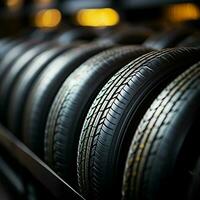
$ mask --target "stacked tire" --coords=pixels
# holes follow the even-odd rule
[[[0,41],[5,46],[0,49],[1,58],[0,69],[0,119],[2,124],[29,147],[32,151],[52,168],[57,174],[78,191],[87,199],[108,199],[114,197],[118,199],[155,200],[175,199],[196,200],[199,196],[199,163],[200,151],[198,143],[198,129],[200,103],[200,49],[196,43],[199,39],[196,32],[184,28],[153,34],[154,31],[147,29],[136,29],[131,28],[121,31],[112,31],[102,35],[94,31],[76,30],[51,34],[47,37],[50,42],[43,35],[37,39],[33,39],[34,34],[27,39],[7,40]]]
[[[103,199],[110,198],[115,194],[120,198],[123,175],[124,173],[123,195],[128,199],[136,198],[138,199],[163,199],[172,196],[184,194],[177,183],[175,192],[170,191],[170,187],[174,181],[175,177],[170,174],[170,159],[174,156],[174,163],[176,163],[177,155],[182,149],[180,144],[173,137],[171,146],[167,148],[157,144],[159,140],[154,142],[153,137],[144,134],[144,138],[141,142],[135,139],[142,135],[143,128],[139,133],[137,130],[139,123],[155,98],[168,85],[178,81],[173,79],[199,60],[198,55],[199,53],[197,49],[184,49],[170,49],[157,51],[148,53],[131,62],[112,77],[102,89],[94,101],[86,117],[82,130],[79,142],[78,157],[77,161],[78,165],[78,169],[79,185],[84,196],[89,199]],[[168,178],[171,177],[169,184],[165,186],[166,180],[158,179],[148,182],[152,175],[148,178],[144,177],[144,173],[150,169],[154,170],[154,175],[157,176],[160,174]],[[147,131],[151,130],[153,135],[157,131],[156,122],[157,118],[153,118],[151,114],[146,118],[152,120],[149,125]],[[179,126],[183,124],[190,127],[190,123],[199,118],[195,114],[193,119],[190,115],[190,120],[184,116],[179,116],[183,121],[180,122]],[[184,142],[184,136],[180,134],[181,130],[177,130],[172,123],[169,132],[174,136],[176,131],[182,143]],[[143,187],[147,187],[147,183],[156,189],[153,194],[162,194],[162,196],[151,196],[149,191],[145,191]],[[152,105],[156,114],[161,114],[162,107],[157,102]],[[162,163],[157,166],[148,165],[146,159],[150,162],[154,158]],[[166,153],[166,157],[157,157],[155,150],[161,151],[158,146]],[[132,180],[136,177],[142,188],[138,191]],[[187,159],[186,155],[190,158],[196,159],[196,155],[188,152],[181,158]],[[138,152],[137,156],[133,157],[133,143],[138,146],[135,147]],[[172,99],[180,106],[180,102],[174,100],[179,93],[177,89]],[[165,193],[157,188],[162,184],[162,180],[164,185]],[[180,162],[183,166],[179,166],[178,172],[183,169],[185,170],[184,161]],[[132,139],[134,142],[132,143],[127,162],[126,158]],[[161,115],[157,122],[162,124],[162,120],[166,118]],[[146,140],[148,140],[157,146],[150,147]],[[133,196],[133,191],[145,196]],[[194,110],[198,112],[197,101],[194,105]],[[135,166],[141,160],[142,167]],[[146,161],[142,159],[143,148]],[[166,103],[166,99],[161,99],[160,103]],[[190,105],[186,106],[187,112],[191,109]],[[144,120],[144,126],[147,126],[147,120]],[[173,148],[178,148],[176,155]],[[171,102],[165,106],[169,109]],[[124,170],[125,162],[127,163],[125,173]],[[170,121],[171,114],[169,113],[168,121]],[[171,166],[171,173],[175,169]],[[183,130],[189,130],[184,126]],[[162,127],[159,135],[163,132]],[[143,177],[145,182],[141,183]],[[127,191],[130,193],[127,198]],[[188,95],[191,95],[189,91]],[[177,179],[181,182],[181,179]]]

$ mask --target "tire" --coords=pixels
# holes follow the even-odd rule
[[[36,29],[28,36],[30,37],[25,39],[31,40],[35,40],[35,39],[40,42],[46,42],[53,41],[58,37],[60,33],[60,29]]]
[[[173,81],[169,86],[165,88],[161,94],[156,99],[146,113],[141,122],[135,134],[129,151],[124,174],[123,189],[123,199],[150,200],[166,200],[171,198],[176,199],[186,199],[187,184],[189,165],[196,160],[196,149],[194,150],[193,146],[200,145],[195,140],[196,138],[198,142],[198,131],[193,128],[199,116],[200,106],[200,62],[190,68]]]
[[[22,51],[23,47],[25,44],[26,43],[22,43],[19,39],[19,41],[12,41],[8,44],[10,44],[10,49],[6,52],[4,49],[2,52],[1,65],[1,69],[3,65],[7,66],[8,65],[16,58],[17,54],[18,51]]]
[[[2,45],[5,45],[8,41],[9,43],[9,39],[7,38],[1,38],[0,41],[1,48],[0,46],[1,49]]]
[[[69,44],[75,41],[87,41],[91,42],[93,40],[98,37],[98,33],[93,29],[85,28],[77,28],[67,31],[64,32],[56,38],[57,41],[62,44]]]
[[[78,155],[77,161],[78,165],[78,174],[80,190],[85,197],[89,199],[105,199],[110,197],[114,194],[120,198],[120,193],[124,168],[125,164],[125,160],[131,140],[139,122],[143,115],[154,98],[173,77],[180,73],[189,66],[198,61],[199,50],[195,49],[181,48],[183,49],[172,49],[162,50],[157,52],[149,53],[135,60],[123,68],[109,80],[99,93],[92,105],[85,120],[79,142]]]
[[[51,49],[45,51],[33,59],[33,60],[26,69],[23,70],[16,79],[15,83],[12,88],[10,92],[10,97],[8,101],[8,107],[7,105],[8,110],[7,115],[8,128],[16,135],[17,135],[21,140],[22,136],[20,132],[22,128],[21,126],[22,124],[22,118],[24,105],[26,101],[26,98],[32,86],[39,75],[56,57],[63,53],[68,51],[69,50],[74,46],[72,45],[67,45],[69,46],[61,47],[55,47]]]
[[[10,92],[12,88],[15,84],[15,82],[17,78],[23,70],[27,68],[31,61],[38,55],[47,49],[52,47],[52,44],[44,43],[45,44],[41,44],[29,49],[28,51],[24,52],[24,54],[17,59],[13,65],[6,69],[6,73],[4,75],[1,79],[0,84],[0,94],[1,98],[0,105],[0,117],[1,121],[4,125],[8,125],[6,123],[6,117],[8,105],[9,98],[10,96]]]
[[[94,45],[83,45],[82,47],[76,48],[57,57],[54,61],[50,63],[40,75],[33,85],[29,94],[26,101],[22,119],[22,128],[23,140],[27,146],[41,158],[44,159],[44,138],[45,126],[49,110],[54,99],[59,89],[64,81],[69,75],[73,71],[78,67],[84,62],[92,56],[110,47],[110,45]]]
[[[6,54],[9,50],[11,47],[12,49],[12,47],[16,42],[17,41],[8,40],[10,39],[6,39],[1,41],[0,52],[0,63],[1,61]]]
[[[150,50],[142,47],[132,46],[126,46],[124,47],[117,47],[103,52],[93,57],[84,63],[67,78],[58,93],[50,110],[46,126],[45,145],[45,159],[50,166],[62,177],[70,183],[74,183],[77,188],[76,165],[76,161],[78,146],[78,141],[83,123],[88,111],[95,97],[111,75],[134,59],[150,51]]]
[[[150,48],[157,49],[161,49],[165,48],[174,47],[180,42],[183,40],[192,33],[192,31],[184,28],[177,28],[179,29],[175,29],[169,30],[153,35],[146,40],[143,44],[145,47]]]
[[[193,170],[192,171],[192,179],[190,185],[189,184],[188,200],[199,200],[200,198],[200,190],[199,192],[200,186],[200,157],[197,161],[195,166]]]
[[[114,31],[103,38],[98,39],[98,42],[101,43],[119,44],[127,45],[134,44],[141,44],[154,32],[150,30],[150,29],[142,27],[138,27],[134,28],[130,27],[121,27],[116,31],[114,33]]]
[[[1,86],[1,81],[4,76],[9,68],[14,64],[15,60],[19,58],[25,52],[31,47],[34,45],[38,44],[37,43],[36,41],[27,42],[27,41],[18,40],[13,42],[9,51],[3,58],[1,61],[0,72],[0,84]]]
[[[200,33],[198,32],[194,34],[191,34],[193,35],[187,37],[187,38],[177,45],[179,47],[199,47],[200,45]]]

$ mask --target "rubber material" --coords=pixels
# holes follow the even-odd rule
[[[68,31],[66,31],[60,35],[60,36],[55,39],[62,44],[70,44],[71,42],[78,41],[90,41],[90,42],[95,39],[98,35],[94,30],[95,29],[83,28],[76,28]]]
[[[192,64],[193,64],[199,60],[199,50],[197,49],[181,48],[183,49],[172,49],[162,50],[158,52],[149,53],[135,60],[125,67],[120,70],[116,75],[114,75],[102,89],[96,98],[91,107],[85,120],[79,142],[78,157],[77,161],[78,165],[78,173],[80,189],[85,197],[91,199],[104,199],[113,197],[113,193],[120,198],[121,181],[125,164],[125,160],[131,140],[139,122],[143,115],[154,98],[163,88],[167,84],[178,74]]]
[[[12,49],[12,46],[17,42],[12,40],[6,39],[8,40],[5,40],[1,41],[0,53],[0,57],[1,61],[3,58],[9,50],[11,47]]]
[[[92,56],[110,47],[110,45],[96,45],[90,44],[92,45],[84,45],[78,48],[72,50],[61,55],[48,65],[35,82],[29,94],[25,105],[23,117],[23,129],[22,127],[23,140],[36,154],[42,158],[44,157],[44,139],[45,125],[50,108],[53,101],[58,91],[62,84],[69,74],[85,61]]]
[[[46,126],[45,145],[45,154],[46,160],[56,171],[59,175],[66,179],[68,183],[73,181],[77,187],[76,166],[76,160],[78,145],[78,141],[83,123],[88,111],[95,97],[111,75],[134,59],[150,51],[150,50],[142,47],[132,46],[125,46],[111,49],[103,52],[93,57],[84,63],[67,78],[58,93],[50,110]]]
[[[174,29],[166,31],[159,33],[156,34],[149,37],[143,44],[145,47],[150,48],[157,49],[161,49],[165,48],[174,47],[180,42],[186,38],[186,37],[192,33],[193,32],[189,29],[183,28],[176,28],[178,29]]]
[[[45,51],[33,59],[33,60],[26,69],[23,70],[19,75],[15,82],[14,86],[10,92],[10,97],[8,103],[8,110],[7,114],[8,128],[20,138],[23,137],[20,135],[20,131],[22,128],[21,126],[22,122],[22,118],[24,105],[26,101],[27,96],[32,86],[39,75],[48,65],[51,62],[58,56],[63,53],[68,51],[69,49],[73,47],[73,45],[69,45],[64,47],[59,46],[52,48],[49,50]]]
[[[34,48],[31,48],[27,51],[15,61],[15,63],[7,69],[5,74],[4,75],[1,79],[0,92],[1,99],[0,104],[0,114],[1,122],[3,122],[5,126],[6,124],[6,117],[8,105],[10,94],[12,88],[15,84],[15,82],[20,73],[24,71],[23,70],[27,68],[30,63],[34,58],[34,57],[38,55],[47,49],[51,47],[52,47],[51,43],[45,43],[32,47]]]
[[[197,161],[195,166],[192,172],[192,180],[189,187],[188,198],[188,200],[199,200],[200,198],[200,190],[199,192],[200,184],[200,157]]]
[[[131,28],[123,27],[118,27],[120,28],[115,31],[114,31],[110,34],[106,35],[104,39],[104,37],[97,40],[100,43],[120,44],[126,45],[135,44],[141,44],[154,32],[149,29],[142,27]]]
[[[10,51],[6,52],[6,56],[5,54],[1,62],[1,66],[3,65],[7,65],[16,58],[16,55],[18,55],[18,51],[22,51],[24,46],[28,43],[27,42],[18,40],[19,41],[12,41],[11,44]]]
[[[176,199],[178,198],[185,199],[184,178],[188,171],[186,166],[189,164],[186,161],[189,156],[190,160],[194,155],[192,150],[193,146],[191,144],[195,145],[194,139],[198,137],[192,137],[189,147],[182,156],[182,159],[177,159],[181,157],[181,152],[188,139],[188,135],[193,134],[194,128],[191,132],[191,128],[199,115],[200,107],[200,62],[197,65],[193,66],[173,81],[156,99],[146,113],[139,126],[134,136],[129,152],[126,164],[126,168],[124,174],[123,193],[124,199],[147,200],[166,200],[171,198]],[[178,162],[180,162],[180,165],[177,169]]]
[[[39,43],[35,41],[28,41],[30,42],[24,41],[18,40],[20,41],[15,42],[11,45],[11,49],[10,50],[3,58],[1,62],[0,71],[0,86],[2,82],[1,81],[4,76],[9,68],[14,64],[15,60],[19,59],[20,56],[23,55],[24,52],[33,46]]]
[[[29,36],[29,41],[30,39],[33,40],[37,39],[36,40],[38,41],[47,42],[51,41],[56,40],[57,37],[59,36],[61,29],[35,29]]]
[[[195,33],[187,37],[187,38],[177,45],[179,47],[199,47],[200,45],[200,33],[198,32],[196,33]]]

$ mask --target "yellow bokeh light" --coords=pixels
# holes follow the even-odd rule
[[[189,20],[195,20],[200,18],[200,11],[199,7],[194,4],[190,3],[185,3],[183,4],[178,4],[172,5],[168,7],[167,7],[166,11],[166,15],[168,19],[174,22],[179,22]]]
[[[21,7],[23,3],[23,0],[6,0],[6,4],[9,9],[17,9]]]
[[[43,5],[44,3],[44,5],[53,3],[53,0],[35,0],[33,1],[37,4],[39,4]]]
[[[61,12],[59,10],[55,9],[44,9],[46,10],[42,10],[38,12],[35,16],[35,25],[40,28],[52,28],[58,26],[61,21],[62,17]]]
[[[102,8],[100,9],[83,9],[77,12],[76,19],[79,25],[84,26],[96,27],[113,26],[119,23],[120,19],[119,15],[114,9],[108,8]]]

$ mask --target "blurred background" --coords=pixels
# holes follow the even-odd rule
[[[155,22],[164,24],[171,23],[178,23],[187,21],[200,19],[200,10],[198,5],[198,1],[172,0],[0,0],[0,24],[1,22],[0,37],[6,37],[11,36],[15,37],[22,34],[33,33],[33,31],[38,29],[47,30],[63,29],[65,30],[73,28],[74,26],[91,27],[98,28],[116,26],[125,23],[139,24],[141,22],[150,24],[154,21],[154,26],[156,26]]]

